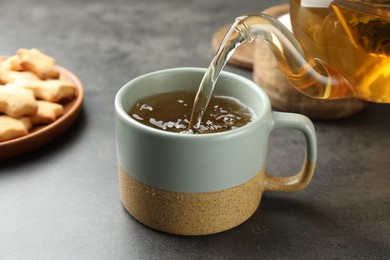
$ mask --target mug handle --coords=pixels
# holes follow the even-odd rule
[[[315,167],[317,155],[317,141],[314,127],[310,119],[305,116],[299,114],[279,112],[273,112],[274,118],[271,131],[275,129],[287,128],[300,130],[304,135],[306,143],[306,152],[304,161],[300,172],[295,175],[284,177],[278,177],[266,174],[265,175],[265,191],[282,192],[295,192],[304,189],[310,181],[313,175]]]

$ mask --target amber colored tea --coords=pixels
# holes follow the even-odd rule
[[[345,76],[357,91],[358,98],[376,102],[390,103],[390,17],[381,13],[381,11],[389,9],[379,9],[380,5],[371,4],[369,9],[356,1],[333,1],[331,5],[325,8],[319,7],[302,7],[302,0],[290,0],[290,12],[293,30],[294,34],[299,41],[306,53],[329,63],[332,67]]]
[[[213,133],[226,131],[241,127],[252,121],[255,116],[253,110],[235,98],[224,96],[212,96],[203,116],[201,123],[198,127],[189,129],[189,124],[196,92],[194,91],[185,91],[181,90],[177,91],[161,93],[146,97],[140,100],[130,109],[128,113],[132,118],[145,125],[158,129],[171,132],[184,133]]]

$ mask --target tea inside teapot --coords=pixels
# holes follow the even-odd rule
[[[356,97],[373,102],[390,103],[390,1],[372,0],[337,0],[333,1],[325,0],[315,1],[299,0],[290,0],[290,14],[294,34],[304,50],[306,57],[310,56],[318,58],[324,61],[341,74],[349,81],[356,91]]]

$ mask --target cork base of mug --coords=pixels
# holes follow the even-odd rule
[[[120,191],[122,202],[127,211],[137,220],[143,224],[154,229],[169,233],[181,235],[206,235],[221,232],[230,229],[239,225],[249,218],[255,212],[259,205],[263,191],[261,185],[262,180],[264,177],[264,171],[259,172],[256,176],[244,184],[228,189],[216,192],[192,193],[175,192],[158,189],[141,183],[131,177],[119,166],[119,175]]]
[[[303,114],[313,119],[336,119],[343,118],[354,115],[367,107],[368,102],[357,99],[324,100],[320,100],[307,97],[296,90],[293,85],[280,70],[275,58],[265,42],[261,40],[255,40],[254,47],[253,79],[257,83],[265,90],[270,99],[272,106],[278,110]],[[284,4],[271,7],[264,11],[271,16],[278,17],[289,12],[289,4]]]

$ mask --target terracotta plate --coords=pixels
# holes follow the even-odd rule
[[[18,138],[3,142],[0,142],[0,160],[13,157],[33,150],[53,140],[58,137],[68,129],[75,120],[81,109],[84,96],[84,92],[82,84],[78,77],[68,70],[58,65],[57,67],[61,75],[62,75],[76,86],[77,90],[76,98],[64,104],[64,113],[61,117],[51,124],[44,126],[38,126],[33,128],[28,135]]]

